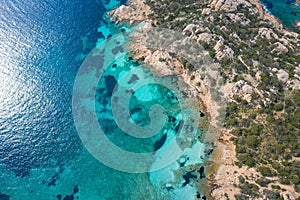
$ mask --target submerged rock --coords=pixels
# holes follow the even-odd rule
[[[199,172],[200,176],[200,179],[205,178],[204,168],[205,167],[201,166],[198,172]]]
[[[10,196],[5,194],[1,194],[0,192],[0,200],[10,200]]]
[[[74,195],[73,194],[71,195],[67,195],[62,199],[65,200],[74,200]]]
[[[75,185],[73,190],[73,194],[75,194],[79,192],[79,188],[78,185]]]
[[[170,115],[168,115],[168,122],[169,122],[172,123],[170,122],[174,123],[176,120],[176,118]]]
[[[187,172],[184,176],[183,174],[183,177],[185,181],[182,186],[184,187],[185,186],[191,182],[191,179],[194,179],[198,177],[191,172]]]
[[[117,81],[114,76],[110,75],[106,76],[105,77],[105,81],[107,93],[108,98],[109,97],[111,97],[114,89],[117,83]]]
[[[120,53],[124,52],[124,48],[122,46],[119,46],[115,47],[113,50],[112,48],[112,53],[115,55],[119,53]]]
[[[156,151],[161,148],[164,144],[167,138],[167,134],[164,134],[161,138],[160,140],[159,138],[159,140],[155,142],[154,147],[154,151]]]
[[[204,117],[206,115],[204,113],[200,111],[200,117]]]
[[[61,200],[62,199],[62,195],[60,194],[59,194],[56,196],[58,200]]]
[[[133,74],[129,81],[126,83],[131,84],[135,82],[135,81],[139,80],[139,77],[135,74]]]

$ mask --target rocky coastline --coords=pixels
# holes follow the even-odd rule
[[[130,0],[127,4],[116,9],[109,13],[111,19],[118,24],[125,23],[132,25],[142,22],[144,23],[143,27],[132,36],[134,38],[129,46],[136,60],[141,60],[155,71],[163,75],[170,74],[176,74],[181,75],[186,82],[194,89],[194,93],[200,100],[211,127],[219,133],[210,138],[206,138],[207,141],[216,140],[216,147],[213,155],[208,163],[209,168],[208,173],[208,181],[211,189],[207,190],[205,195],[209,198],[221,200],[224,199],[235,199],[240,194],[241,190],[236,186],[240,184],[244,176],[249,177],[248,182],[253,185],[257,179],[262,178],[262,176],[256,169],[245,166],[240,167],[236,165],[238,161],[236,154],[235,145],[232,140],[235,136],[231,133],[231,129],[225,128],[219,128],[217,124],[218,120],[219,112],[217,104],[212,100],[212,96],[210,92],[210,88],[206,88],[207,84],[198,76],[193,80],[191,80],[191,73],[184,69],[181,62],[166,52],[160,51],[153,52],[142,45],[146,42],[141,33],[146,32],[157,22],[153,19],[149,17],[152,13],[151,9],[145,2],[145,0]],[[271,15],[266,14],[263,7],[258,0],[252,0],[249,2],[256,6],[261,18],[270,22],[280,31],[286,36],[298,38],[297,34],[285,29],[277,18]],[[283,189],[279,194],[285,199],[298,199],[300,195],[293,187],[280,184],[275,177],[274,180]],[[242,2],[238,1],[212,0],[210,4],[211,9],[230,9],[234,4],[238,5]],[[226,97],[233,96],[232,93],[233,88],[238,87],[244,88],[246,92],[245,95],[252,94],[253,87],[243,83],[239,86],[227,83],[224,88]],[[268,37],[272,37],[272,30],[261,29],[259,33]],[[289,42],[282,42],[286,45],[279,47],[279,51],[284,51]],[[204,9],[201,13],[209,16],[210,10]],[[166,58],[164,62],[158,59],[162,57]],[[168,67],[167,63],[172,63],[172,68]],[[295,82],[295,87],[299,87],[299,82]],[[224,56],[229,54],[223,53],[220,59]],[[263,188],[259,187],[259,191],[263,192]],[[268,192],[272,189],[270,185]],[[250,79],[248,81],[256,82]],[[250,7],[252,5],[246,5]],[[248,98],[244,96],[246,100]]]

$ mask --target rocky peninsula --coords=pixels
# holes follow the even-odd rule
[[[299,127],[300,111],[300,35],[283,28],[282,24],[273,16],[265,13],[259,0],[202,0],[197,2],[190,0],[179,1],[131,0],[110,13],[111,19],[118,24],[125,23],[133,25],[143,22],[143,26],[132,36],[132,41],[129,47],[136,59],[142,61],[160,74],[179,74],[194,89],[194,93],[202,102],[209,123],[208,130],[218,134],[202,139],[208,142],[214,142],[215,149],[211,159],[207,161],[210,187],[207,191],[206,197],[216,199],[287,199],[296,200],[300,198],[300,131]],[[227,107],[220,107],[211,90],[212,85],[206,83],[202,76],[201,72],[177,56],[162,50],[153,51],[142,44],[147,42],[143,33],[147,32],[151,27],[160,27],[179,31],[199,44],[207,51],[218,68],[222,78],[215,84],[220,85],[227,101]],[[225,115],[224,122],[219,119],[221,114]]]

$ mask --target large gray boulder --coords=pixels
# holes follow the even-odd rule
[[[281,70],[278,70],[277,75],[278,80],[285,83],[286,82],[287,82],[289,78],[289,74],[285,71],[283,69],[279,69]]]

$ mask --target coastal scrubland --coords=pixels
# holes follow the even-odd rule
[[[263,176],[250,185],[242,176],[240,183],[241,195],[236,195],[237,199],[260,196],[258,186],[266,188],[271,185],[272,191],[264,190],[265,195],[272,195],[280,200],[280,190],[285,190],[275,183],[293,186],[296,192],[300,193],[300,97],[299,82],[300,58],[299,35],[285,30],[280,25],[263,18],[254,4],[247,2],[242,3],[237,1],[227,5],[222,1],[217,1],[213,4],[206,1],[196,1],[189,0],[181,1],[152,1],[146,1],[153,12],[150,17],[155,19],[154,26],[176,29],[185,33],[196,39],[209,52],[211,56],[220,66],[219,70],[226,83],[232,85],[233,90],[228,92],[228,107],[220,112],[225,112],[226,118],[224,125],[232,135],[231,140],[236,146],[236,151],[238,160],[235,164],[240,167],[244,165],[256,169]]]

